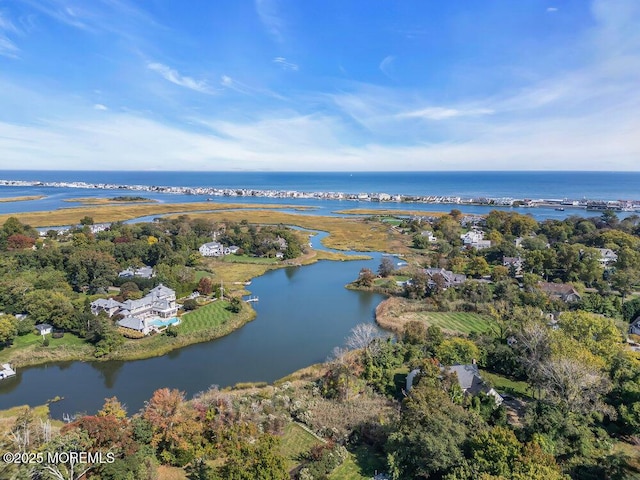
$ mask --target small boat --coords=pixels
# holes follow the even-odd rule
[[[565,208],[561,207],[558,207],[554,209],[557,211],[565,211]]]

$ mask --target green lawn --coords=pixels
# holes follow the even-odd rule
[[[195,278],[196,282],[200,281],[203,277],[211,277],[212,275],[210,272],[202,270],[197,270],[195,273]]]
[[[531,398],[531,391],[529,388],[527,383],[523,381],[518,381],[502,375],[482,370],[480,373],[483,379],[487,381],[492,386],[501,394],[515,394],[515,395],[527,398]]]
[[[321,444],[320,440],[296,423],[289,423],[285,428],[284,434],[282,438],[281,449],[281,453],[287,458],[287,467],[289,471],[300,464],[300,456],[310,450],[313,446]]]
[[[259,257],[254,257],[246,255],[227,255],[222,258],[222,261],[230,263],[241,263],[264,264],[277,264],[281,262],[281,260],[277,258]]]
[[[365,446],[361,445],[354,449],[341,465],[336,468],[328,477],[331,480],[369,480],[377,473],[386,472],[386,460],[382,457],[372,452]]]
[[[468,334],[474,332],[480,333],[488,330],[490,322],[492,321],[490,317],[481,315],[476,313],[462,312],[417,312],[420,319],[426,322],[430,325],[436,325],[443,329]]]
[[[62,338],[54,338],[50,335],[46,335],[50,342],[49,348],[54,348],[58,346],[71,346],[82,345],[86,343],[83,339],[70,333],[65,333]],[[17,348],[21,348],[33,345],[41,345],[43,340],[42,336],[40,334],[30,333],[25,335],[16,337],[13,343],[13,347]]]
[[[183,334],[205,330],[217,327],[223,324],[231,318],[234,314],[225,308],[230,304],[225,301],[215,301],[199,308],[196,310],[182,315],[181,320],[181,324],[177,327],[179,332]]]

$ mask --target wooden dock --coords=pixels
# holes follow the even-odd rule
[[[9,365],[11,364],[5,363],[7,364],[2,364],[2,370],[0,370],[0,380],[11,377],[16,375],[16,371]]]
[[[252,296],[248,298],[244,300],[244,301],[248,303],[257,302],[259,301],[259,298],[256,296]]]

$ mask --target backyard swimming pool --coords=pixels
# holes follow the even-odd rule
[[[180,322],[179,318],[175,317],[170,318],[166,319],[157,318],[149,321],[148,323],[149,325],[154,326],[160,328],[166,327],[170,325],[176,325],[180,323]]]

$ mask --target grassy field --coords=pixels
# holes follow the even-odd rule
[[[417,302],[395,297],[383,301],[376,309],[376,321],[384,328],[397,332],[403,332],[405,323],[415,320],[423,322],[428,325],[435,325],[447,332],[463,334],[486,332],[490,327],[491,318],[476,313],[464,312],[435,312],[422,310],[422,306]]]
[[[290,471],[301,463],[300,456],[308,451],[313,447],[323,442],[296,423],[290,423],[286,425],[281,444],[281,454],[287,458],[287,469]]]
[[[222,257],[222,261],[229,263],[238,263],[259,264],[276,265],[283,262],[279,258],[258,257],[254,257],[246,255],[227,255]]]
[[[196,217],[204,217],[217,221],[228,220],[238,222],[245,220],[251,223],[294,225],[304,228],[327,231],[330,235],[322,241],[325,246],[339,250],[378,251],[397,253],[409,252],[408,246],[411,241],[409,237],[398,234],[390,226],[380,222],[363,219],[320,216],[315,215],[293,214],[279,211],[241,210],[209,213],[205,214],[195,213],[189,216]]]
[[[11,216],[19,217],[21,222],[36,227],[71,225],[77,224],[82,217],[87,216],[92,217],[96,223],[102,223],[126,220],[143,216],[179,213],[200,212],[204,210],[216,210],[241,209],[245,208],[252,209],[288,209],[305,210],[309,207],[285,205],[268,205],[236,204],[209,202],[198,202],[200,203],[176,204],[123,204],[65,208],[52,211],[30,212],[6,214],[0,215],[0,224],[3,224]]]
[[[386,462],[384,458],[373,453],[365,446],[358,446],[341,465],[336,468],[328,477],[331,480],[370,480],[377,473],[386,471]]]
[[[531,391],[526,382],[515,380],[505,376],[482,370],[481,373],[482,378],[494,387],[500,394],[514,394],[526,398],[531,398]]]
[[[468,334],[474,332],[480,333],[488,330],[489,326],[490,318],[476,313],[460,312],[418,312],[417,318],[424,321],[430,325],[434,325],[438,326],[444,330],[458,332]]]
[[[61,359],[62,360],[81,360],[85,359],[92,354],[93,348],[82,339],[70,333],[65,333],[64,337],[57,339],[47,334],[50,344],[46,347],[42,346],[42,338],[40,334],[28,333],[30,334],[16,337],[11,347],[5,347],[0,350],[0,362],[9,362],[18,366],[28,365]]]
[[[184,314],[181,318],[180,333],[185,334],[218,328],[233,317],[233,313],[227,310],[228,302],[221,301],[217,301],[201,307],[194,311]]]
[[[335,213],[350,215],[363,215],[386,216],[394,217],[399,215],[404,216],[423,216],[440,217],[448,214],[445,212],[430,212],[418,210],[405,210],[383,209],[374,209],[356,208],[354,209],[348,209],[336,211]]]
[[[20,196],[16,197],[0,198],[0,203],[4,203],[25,201],[29,201],[41,199],[46,197],[43,195],[35,195],[33,196]]]

